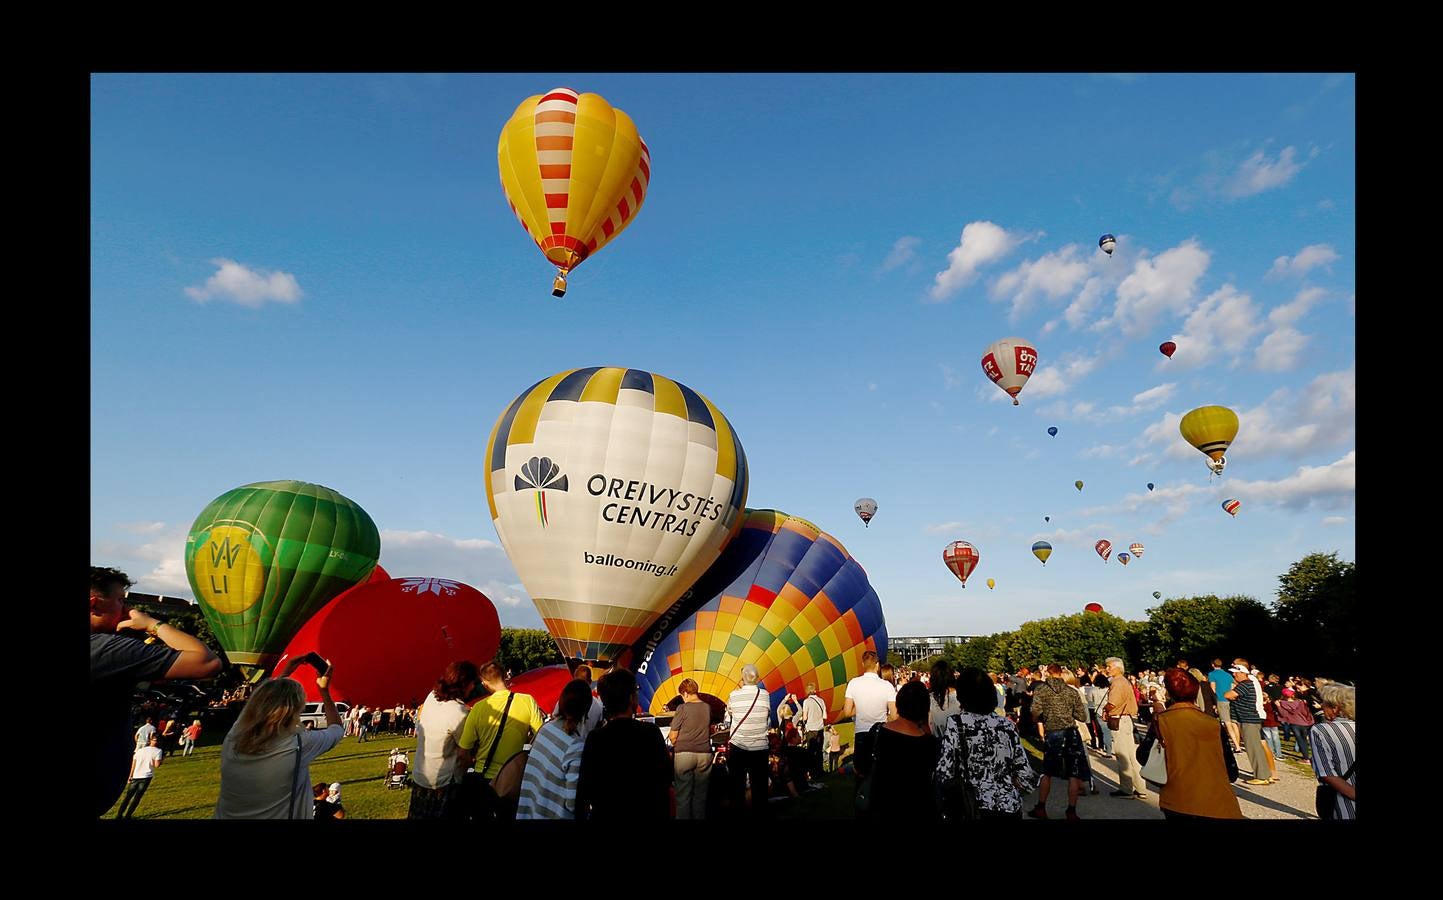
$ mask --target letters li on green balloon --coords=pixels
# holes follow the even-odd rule
[[[267,668],[276,662],[290,639],[315,612],[343,591],[368,577],[379,559],[380,539],[376,524],[362,508],[338,492],[316,484],[291,480],[254,483],[230,490],[208,504],[195,521],[186,542],[185,563],[190,585],[211,627],[232,663]]]

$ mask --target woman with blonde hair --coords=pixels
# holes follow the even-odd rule
[[[338,745],[345,731],[329,690],[331,664],[312,653],[289,662],[282,676],[267,681],[254,691],[222,744],[220,794],[214,815],[218,819],[313,819],[315,810],[308,763]],[[321,730],[302,730],[300,715],[306,703],[304,686],[289,676],[300,663],[322,664],[324,669],[316,680],[328,726]]]

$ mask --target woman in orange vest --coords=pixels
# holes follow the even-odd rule
[[[1237,778],[1237,764],[1231,752],[1228,736],[1218,721],[1200,710],[1194,705],[1199,683],[1187,672],[1178,668],[1168,668],[1162,676],[1169,698],[1168,707],[1156,715],[1145,740],[1136,753],[1139,764],[1146,764],[1155,742],[1164,749],[1167,780],[1159,794],[1159,805],[1166,818],[1243,819],[1231,782]]]

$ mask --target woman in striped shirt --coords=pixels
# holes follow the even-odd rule
[[[542,726],[532,744],[524,772],[516,819],[575,819],[575,797],[584,742],[580,727],[591,707],[592,696],[588,682],[578,679],[570,682],[563,688],[558,705],[559,715]]]

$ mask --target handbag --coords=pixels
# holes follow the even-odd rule
[[[961,773],[953,776],[942,784],[940,800],[940,811],[947,821],[976,820],[980,818],[980,806],[977,795],[977,789],[968,776],[969,752],[969,743],[963,730],[959,727],[958,732],[961,745]]]
[[[1239,771],[1236,759],[1231,747],[1231,740],[1226,725],[1220,723],[1220,730],[1221,748],[1229,783],[1235,782],[1239,775]]]
[[[1168,778],[1165,757],[1165,747],[1159,742],[1152,750],[1147,761],[1141,768],[1141,774],[1146,781],[1159,785],[1166,785]]]
[[[1315,794],[1315,807],[1319,820],[1333,820],[1337,818],[1336,811],[1336,800],[1338,796],[1338,791],[1330,785],[1323,783],[1318,783]],[[1356,760],[1349,767],[1342,777],[1344,781],[1351,779],[1355,771],[1356,765]]]

